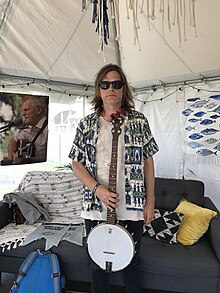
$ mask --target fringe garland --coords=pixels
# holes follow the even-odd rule
[[[4,254],[5,250],[7,250],[16,249],[17,247],[22,246],[24,239],[25,238],[20,238],[22,239],[16,239],[13,241],[12,242],[10,241],[6,243],[0,244],[1,249],[2,248],[1,250]]]
[[[119,49],[122,55],[122,58],[124,58],[121,42],[120,32],[120,28],[119,13],[119,1],[117,0],[112,0],[112,19],[114,19],[115,20],[116,32],[115,40],[118,42]]]
[[[104,45],[108,45],[109,33],[109,24],[108,13],[107,0],[94,0],[93,3],[93,10],[92,23],[93,23],[97,22],[96,31],[98,33],[99,37],[99,51],[102,52],[104,51]]]
[[[140,27],[138,19],[138,8],[141,13],[145,13],[147,20],[148,30],[151,31],[151,24],[156,18],[157,11],[161,16],[161,29],[165,41],[165,26],[167,25],[169,33],[172,31],[172,25],[176,27],[179,47],[182,47],[182,40],[187,41],[187,33],[186,35],[187,28],[186,24],[187,12],[189,13],[189,25],[195,29],[195,37],[197,37],[196,12],[196,0],[162,0],[158,1],[152,0],[126,0],[127,19],[130,19],[129,13],[131,13],[132,17],[134,37],[134,45],[138,45],[140,51],[141,49],[138,31]],[[82,0],[82,10],[86,9],[91,2],[93,3],[93,8],[92,23],[97,23],[96,30],[99,37],[99,51],[104,52],[104,46],[108,45],[109,33],[108,3],[112,5],[111,17],[115,19],[116,27],[116,35],[115,40],[118,41],[120,50],[122,53],[122,48],[120,40],[119,7],[119,0],[96,0],[90,1],[86,0]],[[188,10],[186,4],[188,1]],[[159,3],[159,7],[155,6]],[[170,20],[172,15],[172,21]]]
[[[0,230],[0,251],[4,252],[7,250],[15,249],[18,247],[22,246],[27,236],[31,234],[32,233],[44,223],[42,222],[38,222],[31,225],[24,225],[26,224],[18,225],[14,224],[16,223],[11,223],[1,229]],[[70,219],[68,219],[64,217],[57,217],[45,223],[53,225],[56,225],[54,224],[60,225],[58,224],[68,225],[66,224],[73,225],[82,225],[83,227],[83,232],[82,236],[85,237],[86,234],[84,222],[80,220],[78,221],[74,221]]]
[[[26,224],[18,225],[14,224],[16,223],[13,223],[9,224],[0,230],[0,248],[3,253],[5,250],[9,250],[14,249],[22,245],[25,238],[37,228],[42,223],[36,223],[32,225],[24,225]]]

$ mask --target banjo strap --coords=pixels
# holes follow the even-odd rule
[[[31,141],[32,144],[34,144],[34,143],[37,139],[38,137],[43,131],[48,124],[48,120],[46,119],[43,124],[41,128],[39,130],[35,136]]]

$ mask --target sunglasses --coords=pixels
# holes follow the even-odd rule
[[[123,85],[124,84],[122,80],[116,80],[111,82],[109,81],[103,81],[99,82],[99,87],[104,90],[109,89],[110,85],[112,85],[112,88],[117,89],[121,89]]]

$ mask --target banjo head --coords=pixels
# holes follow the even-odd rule
[[[124,269],[131,261],[134,255],[135,251],[135,247],[133,239],[129,233],[126,229],[118,225],[106,224],[103,223],[98,225],[90,231],[87,241],[88,252],[93,261],[101,268],[108,271],[118,271]]]

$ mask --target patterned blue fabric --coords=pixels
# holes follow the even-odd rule
[[[158,147],[152,135],[147,118],[141,113],[137,111],[133,111],[125,114],[125,120],[124,124],[125,130],[124,138],[125,146],[125,185],[126,209],[139,210],[143,210],[143,206],[145,202],[146,192],[145,194],[144,173],[144,161],[149,157],[154,155],[158,151]],[[75,137],[69,156],[71,159],[82,163],[93,177],[96,178],[96,145],[98,138],[100,127],[98,113],[92,113],[81,120],[77,128]],[[85,191],[83,208],[86,210],[97,210],[102,211],[102,207],[97,197],[92,195],[90,190],[84,185],[84,191]]]

